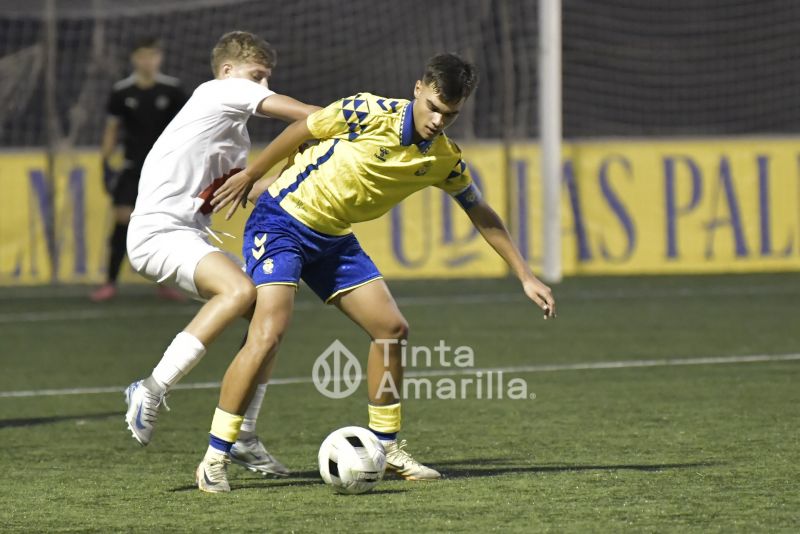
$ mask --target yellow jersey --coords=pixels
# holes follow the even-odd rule
[[[351,232],[351,224],[378,218],[411,194],[431,185],[441,188],[453,196],[465,209],[476,203],[480,197],[457,145],[442,134],[429,141],[414,144],[413,101],[385,98],[366,93],[361,93],[342,99],[309,116],[306,121],[311,134],[322,142],[296,155],[293,162],[267,190],[279,201],[282,208],[305,225],[319,232],[331,235],[345,235]]]

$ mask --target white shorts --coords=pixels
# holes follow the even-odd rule
[[[165,215],[142,215],[131,217],[127,238],[127,252],[132,267],[140,274],[158,283],[165,283],[176,286],[193,297],[202,299],[195,284],[194,275],[198,264],[205,256],[213,252],[223,252],[239,266],[242,262],[208,242],[208,233],[202,228],[188,224]]]

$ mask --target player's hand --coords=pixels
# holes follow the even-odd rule
[[[552,318],[556,318],[556,304],[550,288],[535,277],[523,282],[523,288],[527,296],[539,306],[544,311],[544,319]]]
[[[232,204],[225,215],[225,219],[229,220],[235,212],[240,204],[243,208],[246,204],[248,195],[252,187],[254,181],[245,171],[241,171],[231,177],[215,192],[211,203],[214,213],[221,211],[226,205]]]
[[[269,187],[273,183],[277,180],[278,176],[277,175],[262,179],[256,182],[252,187],[250,191],[247,196],[249,202],[254,205],[257,203],[258,199]]]

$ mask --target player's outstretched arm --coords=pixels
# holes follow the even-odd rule
[[[317,106],[306,104],[286,95],[278,94],[274,94],[262,100],[259,106],[259,113],[274,118],[289,122],[304,119],[309,115],[322,108]]]
[[[295,156],[307,149],[310,145],[309,143],[305,143],[299,147],[294,155],[287,158],[284,166],[279,172],[256,181],[248,194],[247,199],[251,204],[255,204],[260,196],[289,168],[293,165]]]
[[[248,194],[253,185],[257,181],[271,168],[294,153],[303,142],[313,137],[307,126],[307,121],[303,119],[295,122],[290,125],[279,135],[242,171],[231,177],[214,193],[214,197],[211,202],[215,213],[220,211],[227,205],[231,204],[225,216],[226,220],[231,218],[239,204],[245,205]],[[266,183],[265,188],[272,184]]]
[[[486,201],[482,199],[466,210],[467,215],[483,237],[506,262],[522,283],[525,294],[543,310],[545,319],[556,317],[556,304],[550,288],[539,280],[532,272],[513,241],[502,220]]]

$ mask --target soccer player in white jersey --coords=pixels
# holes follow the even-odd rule
[[[447,192],[457,201],[485,240],[507,262],[526,296],[543,310],[546,318],[555,317],[556,306],[551,290],[535,277],[514,243],[499,216],[482,197],[458,148],[443,132],[455,119],[478,81],[475,67],[454,54],[439,54],[429,61],[422,79],[417,82],[412,101],[361,93],[338,101],[285,129],[245,170],[230,178],[216,193],[213,202],[217,210],[230,203],[229,217],[256,181],[306,139],[314,138],[321,142],[300,154],[278,178],[267,178],[258,184],[261,193],[246,225],[243,246],[247,272],[256,283],[258,298],[245,345],[230,365],[222,383],[219,404],[212,421],[209,446],[195,476],[200,489],[209,492],[230,492],[226,471],[255,386],[267,378],[261,370],[274,359],[291,318],[297,284],[301,278],[325,302],[336,306],[372,338],[367,359],[368,425],[386,449],[387,469],[408,480],[435,480],[441,474],[412,457],[397,436],[401,428],[402,357],[400,343],[408,337],[408,325],[377,268],[353,235],[352,224],[378,218],[414,192],[433,186]],[[392,392],[380,387],[387,372],[391,376]]]
[[[228,177],[246,166],[250,143],[246,123],[252,115],[275,118],[290,122],[303,119],[318,108],[270,91],[267,83],[276,59],[275,51],[268,43],[251,33],[237,31],[224,34],[212,50],[211,64],[215,79],[201,84],[154,144],[143,165],[136,205],[131,217],[127,242],[128,255],[136,272],[160,283],[170,283],[205,303],[191,321],[172,341],[149,377],[132,383],[126,390],[127,411],[125,420],[135,439],[144,446],[150,442],[159,411],[169,390],[200,361],[211,342],[236,318],[250,315],[256,296],[254,285],[242,271],[241,264],[210,243],[209,236],[217,237],[209,227],[211,210],[209,195]],[[263,446],[256,438],[251,444],[264,454]]]

